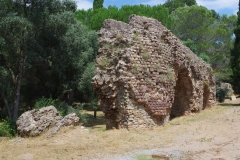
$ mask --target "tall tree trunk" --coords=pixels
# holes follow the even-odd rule
[[[72,105],[74,100],[74,89],[72,89],[72,90],[68,92],[68,105]]]
[[[94,112],[94,117],[96,120],[97,116],[97,109],[95,109]]]
[[[18,117],[19,104],[20,100],[20,95],[21,85],[23,70],[24,60],[22,57],[19,64],[19,72],[18,74],[16,87],[15,94],[14,102],[13,115],[13,120],[16,121]]]
[[[10,107],[6,98],[5,93],[4,91],[0,91],[2,92],[0,93],[3,99],[5,105],[7,109],[9,119],[13,120],[12,119],[12,117]]]

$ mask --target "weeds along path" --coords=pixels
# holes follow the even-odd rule
[[[86,130],[81,129],[81,127],[73,127],[63,128],[58,134],[48,138],[44,136],[33,138],[25,139],[19,142],[14,142],[7,140],[0,141],[0,160],[11,160],[28,159],[38,160],[42,159],[49,160],[61,159],[66,160],[82,160],[97,159],[101,160],[124,159],[150,159],[151,154],[168,154],[173,159],[182,159],[207,160],[216,159],[233,160],[240,159],[240,98],[235,101],[227,101],[223,104],[220,104],[210,109],[207,109],[199,113],[173,119],[169,124],[164,127],[159,127],[146,130],[135,130],[131,131],[123,130],[113,130],[105,131],[105,125],[99,123],[95,126],[93,125]],[[99,119],[102,120],[102,114],[98,113]]]

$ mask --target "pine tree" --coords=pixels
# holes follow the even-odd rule
[[[237,14],[238,18],[237,22],[237,26],[234,31],[235,36],[235,40],[233,49],[231,51],[231,58],[232,56],[231,62],[231,66],[233,74],[232,80],[235,92],[238,93],[240,93],[240,0],[239,3],[239,10]]]
[[[95,10],[96,9],[103,8],[103,6],[104,0],[94,0],[93,5],[93,9]]]

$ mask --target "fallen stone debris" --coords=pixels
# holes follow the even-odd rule
[[[79,117],[74,113],[67,115],[63,118],[54,106],[47,106],[49,107],[44,107],[40,109],[34,109],[23,113],[18,119],[16,123],[17,124],[17,128],[20,137],[34,137],[39,135],[45,131],[49,130],[48,131],[46,135],[49,136],[56,133],[60,130],[61,127],[66,126],[75,126],[79,125]]]

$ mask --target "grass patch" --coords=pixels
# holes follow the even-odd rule
[[[102,55],[102,56],[96,59],[96,63],[99,64],[97,65],[103,68],[105,68],[109,66],[111,65],[109,64],[111,64],[113,60],[109,58],[104,55]]]
[[[213,116],[217,116],[223,112],[231,107],[232,106],[227,106],[223,107],[219,105],[216,105],[216,106],[210,109],[203,110],[198,113],[193,113],[195,114],[185,116],[177,117],[173,119],[168,123],[171,125],[187,125],[191,123],[196,123],[200,121],[206,120],[210,120],[216,118]]]
[[[119,40],[123,39],[123,35],[122,34],[118,34],[117,33],[116,38]]]
[[[97,111],[97,116],[98,117],[94,118],[94,111],[91,111],[83,110],[82,109],[81,114],[86,115],[88,116],[86,117],[88,117],[86,122],[82,124],[86,127],[87,127],[98,130],[98,131],[100,130],[104,130],[106,129],[105,124],[105,120],[104,113],[101,111]]]
[[[144,51],[141,55],[144,60],[145,58],[145,60],[150,58],[151,57],[151,53],[146,51]]]
[[[202,138],[198,140],[201,142],[210,142],[215,138],[211,138],[202,137]]]
[[[157,160],[154,158],[152,158],[152,155],[142,154],[138,154],[134,156],[136,159],[137,160]]]
[[[136,64],[133,64],[132,69],[133,74],[134,73],[138,73],[137,66]]]
[[[139,34],[141,33],[137,32],[136,32],[132,38],[134,41],[138,41],[139,39]]]

